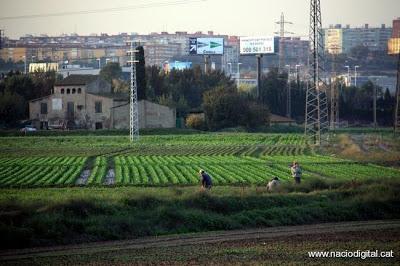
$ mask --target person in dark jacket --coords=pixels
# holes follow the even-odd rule
[[[201,179],[201,184],[203,189],[211,189],[212,185],[212,180],[209,174],[205,172],[205,171],[201,169],[199,172],[199,175]]]

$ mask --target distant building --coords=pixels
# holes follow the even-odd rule
[[[308,56],[309,46],[309,39],[305,40],[300,38],[301,37],[286,37],[283,42],[283,46],[285,57],[285,62],[293,64],[295,63],[298,64],[306,64]]]
[[[400,53],[400,17],[392,21],[393,22],[392,35],[388,42],[388,53],[391,54],[396,54]]]
[[[227,75],[231,75],[232,76],[237,73],[237,65],[239,62],[239,37],[235,36],[230,36],[227,41],[227,42],[224,47],[224,53],[222,56],[222,69]]]
[[[12,48],[4,47],[4,48],[0,50],[0,58],[5,61],[11,61],[15,63],[20,61],[24,61],[26,57],[28,59],[27,48],[23,47],[18,47]]]
[[[100,69],[96,68],[97,69],[90,67],[83,67],[79,65],[62,65],[61,68],[59,68],[57,72],[63,76],[63,78],[65,78],[71,75],[99,75]]]
[[[40,129],[51,128],[71,128],[96,129],[129,128],[129,100],[128,95],[112,93],[111,85],[96,75],[71,75],[66,78],[56,83],[52,94],[48,96],[29,101],[29,116],[35,126]],[[174,109],[145,101],[139,101],[139,125],[141,128],[150,127],[175,127],[176,121],[176,113]]]
[[[334,25],[336,26],[331,25],[328,29],[324,29],[324,48],[326,52],[339,54],[342,53],[349,53],[351,49],[358,46],[362,46],[366,47],[371,51],[387,51],[387,43],[392,34],[392,28],[388,28],[385,24],[382,24],[381,27],[370,27],[367,23],[363,27],[357,28],[352,28],[348,25],[343,29],[341,24]]]
[[[181,51],[182,47],[181,44],[177,43],[165,42],[155,42],[153,43],[148,43],[144,44],[145,60],[146,65],[150,65],[149,66],[153,65],[162,66],[164,62],[169,60],[175,56],[179,55],[183,52]]]
[[[297,123],[296,122],[296,121],[290,118],[274,114],[271,114],[270,117],[270,125],[279,125],[290,126]]]
[[[400,17],[398,18],[393,20],[392,35],[391,37],[394,38],[400,38]]]

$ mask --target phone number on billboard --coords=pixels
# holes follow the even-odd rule
[[[272,52],[272,48],[270,47],[244,47],[242,50],[243,53],[270,53]]]

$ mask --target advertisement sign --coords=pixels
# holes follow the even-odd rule
[[[273,36],[265,36],[263,37],[241,37],[240,40],[240,54],[244,55],[259,54],[274,54],[278,52],[279,43],[279,39]]]
[[[222,55],[224,52],[224,42],[223,38],[189,38],[189,54],[194,55]]]
[[[190,69],[192,66],[192,62],[182,62],[178,61],[170,62],[166,61],[165,63],[164,61],[163,68],[165,73],[169,73],[170,71],[174,69],[177,70],[181,70]]]

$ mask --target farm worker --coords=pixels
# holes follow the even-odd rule
[[[278,177],[274,177],[271,181],[268,182],[267,186],[267,190],[271,192],[276,190],[278,189],[280,185],[280,181],[279,181]]]
[[[291,168],[291,172],[292,176],[297,184],[299,184],[301,181],[301,176],[302,172],[300,167],[298,163],[299,162],[294,161],[292,166]]]
[[[205,171],[201,169],[199,172],[199,176],[201,177],[201,182],[203,190],[204,189],[211,189],[212,183],[212,181],[210,175],[205,172]]]

